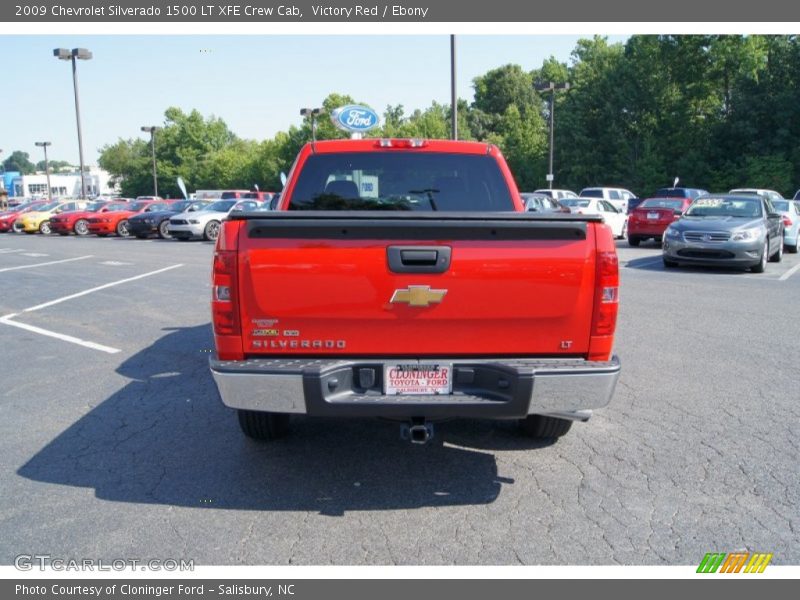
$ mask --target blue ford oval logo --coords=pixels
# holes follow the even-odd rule
[[[377,113],[368,107],[356,105],[349,105],[334,110],[331,115],[332,121],[337,127],[346,131],[361,133],[378,126],[379,120]]]

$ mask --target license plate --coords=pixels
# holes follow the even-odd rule
[[[647,214],[647,218],[653,220],[655,220],[659,218],[659,216],[660,216],[658,212],[650,212]]]
[[[405,363],[399,362],[384,365],[384,394],[389,395],[423,395],[450,394],[452,390],[452,364],[432,362],[428,363]]]

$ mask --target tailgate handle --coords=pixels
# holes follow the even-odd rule
[[[403,265],[410,266],[414,265],[421,266],[425,265],[432,266],[438,262],[438,252],[435,250],[401,250],[401,261]]]
[[[388,246],[387,255],[390,271],[397,273],[443,273],[449,269],[451,257],[451,248],[447,246]]]

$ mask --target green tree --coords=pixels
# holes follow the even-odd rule
[[[63,170],[72,169],[79,170],[75,167],[70,163],[66,161],[54,160],[49,160],[49,166],[51,173],[57,173]],[[46,164],[44,160],[42,160],[36,163],[36,170],[44,172],[46,167]]]
[[[29,154],[15,149],[3,163],[4,171],[16,171],[22,174],[31,174],[36,171],[36,167],[30,160]]]
[[[526,72],[518,65],[508,64],[488,72],[484,75],[474,78],[473,85],[475,92],[474,107],[488,114],[504,115],[509,106],[514,106],[523,114],[529,110],[536,110],[538,106],[538,99],[533,87],[533,79],[531,74]]]

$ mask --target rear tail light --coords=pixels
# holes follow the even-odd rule
[[[610,360],[618,314],[619,300],[619,274],[618,259],[612,233],[605,227],[596,228],[598,238],[595,277],[595,290],[588,359],[602,361]]]
[[[613,335],[615,329],[618,309],[619,293],[618,261],[616,252],[599,252],[597,259],[595,305],[592,324],[592,335],[597,336]]]
[[[237,278],[237,252],[229,250],[217,250],[214,256],[212,289],[213,287],[212,306],[212,321],[215,334],[220,335],[239,335],[241,330],[239,320],[236,288]]]
[[[793,224],[793,222],[789,216],[784,215],[782,220],[785,227],[791,227]]]

